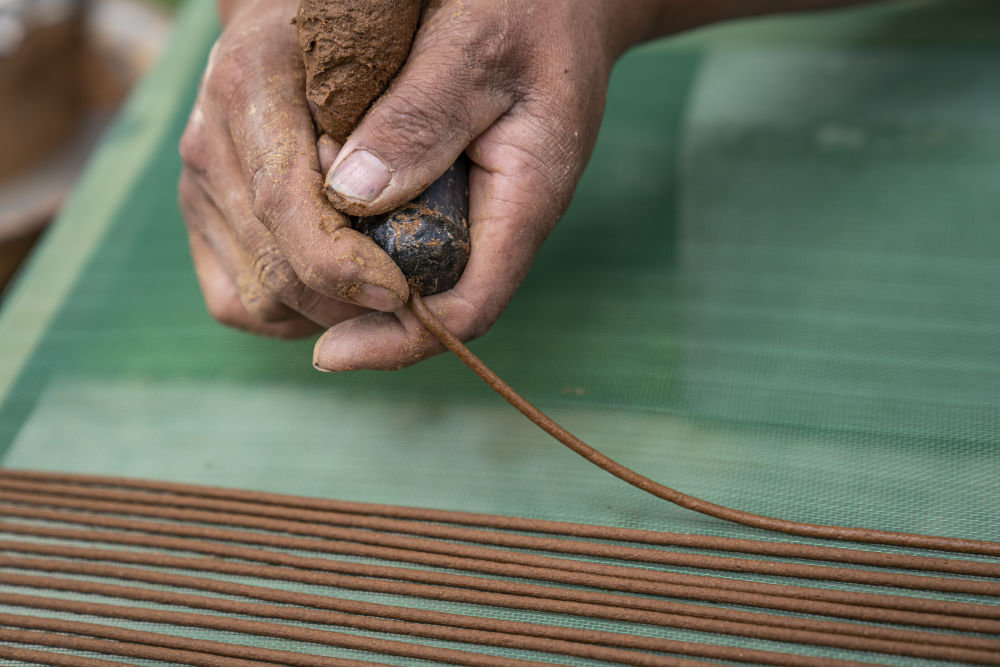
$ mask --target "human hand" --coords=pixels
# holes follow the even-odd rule
[[[731,15],[836,4],[838,0],[799,0],[698,3],[680,0],[547,0],[428,0],[409,59],[391,89],[372,108],[342,147],[321,138],[318,151],[304,95],[300,56],[290,21],[298,1],[230,0],[232,19],[212,55],[199,98],[181,145],[185,163],[180,198],[188,223],[195,265],[211,313],[222,322],[260,333],[291,337],[327,327],[315,348],[314,362],[320,369],[401,368],[442,350],[405,307],[408,290],[402,275],[388,257],[358,233],[321,196],[324,172],[331,202],[350,214],[376,214],[407,202],[466,150],[470,158],[470,226],[472,254],[460,282],[451,290],[427,299],[428,306],[464,340],[481,335],[494,323],[525,276],[537,250],[567,206],[596,139],[610,69],[618,56],[637,41]]]
[[[481,335],[493,324],[522,282],[538,249],[567,206],[597,137],[610,70],[618,55],[643,35],[640,17],[625,18],[621,0],[605,0],[582,3],[572,0],[494,2],[490,0],[439,0],[428,4],[407,61],[388,92],[371,108],[342,147],[327,145],[326,158],[335,153],[326,181],[329,196],[338,209],[360,216],[382,213],[409,201],[465,151],[470,156],[470,215],[471,255],[462,277],[452,290],[426,298],[427,305],[463,340]],[[368,313],[336,325],[322,336],[315,347],[315,363],[321,369],[396,368],[430,356],[442,348],[406,309],[391,313]],[[636,7],[655,3],[628,2]]]
[[[199,94],[180,145],[184,165],[179,188],[179,202],[187,224],[194,265],[209,310],[218,321],[257,333],[287,337],[305,335],[375,309],[391,311],[402,307],[409,294],[403,274],[371,240],[351,229],[347,218],[333,209],[324,195],[314,130],[304,94],[304,76],[295,28],[289,23],[298,6],[297,0],[249,0],[233,10],[232,18],[212,52]]]

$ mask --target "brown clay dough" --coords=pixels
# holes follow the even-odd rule
[[[382,94],[407,58],[420,14],[421,2],[417,0],[366,0],[362,2],[342,0],[302,0],[296,20],[306,71],[307,99],[314,104],[314,116],[319,128],[342,144],[369,106]]]

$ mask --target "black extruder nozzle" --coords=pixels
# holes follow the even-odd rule
[[[437,180],[411,202],[388,213],[376,216],[356,218],[354,224],[355,228],[373,239],[397,264],[411,283],[425,296],[444,291],[453,287],[461,276],[469,257],[471,248],[468,224],[469,195],[468,182],[469,161],[464,154]]]

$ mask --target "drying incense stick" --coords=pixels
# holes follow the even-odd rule
[[[536,537],[495,531],[475,530],[431,523],[431,519],[415,520],[390,519],[342,512],[299,509],[294,516],[295,521],[377,530],[496,546],[697,568],[762,573],[768,572],[754,568],[759,561],[744,559],[721,560],[719,556],[697,553],[673,552],[584,541]],[[210,499],[163,493],[87,487],[71,483],[9,479],[0,472],[0,489],[127,503],[134,505],[151,505],[206,510],[252,516],[290,518],[285,507],[256,502]],[[959,575],[1000,578],[1000,563],[949,558],[866,552],[852,549],[812,547],[808,545],[789,545],[789,549],[776,554],[781,557],[813,559],[889,568],[927,571]],[[684,546],[696,549],[720,550],[708,541],[700,542],[690,540]],[[803,576],[794,571],[782,570],[790,576]],[[534,526],[534,532],[541,532],[540,527]]]
[[[0,643],[0,658],[24,662],[29,664],[48,665],[55,667],[140,667],[132,663],[125,663],[75,655],[51,652],[14,646],[6,643]]]
[[[235,583],[208,578],[166,573],[156,570],[37,558],[16,558],[0,556],[0,567],[91,576],[143,582],[338,612],[338,616],[298,613],[281,618],[325,623],[472,643],[511,645],[486,638],[460,635],[455,628],[522,636],[511,646],[544,651],[561,647],[560,641],[672,653],[674,642],[648,637],[517,622],[348,600]],[[979,651],[1000,652],[1000,640],[806,619],[784,618],[768,614],[740,612],[742,623],[691,618],[672,618],[669,626],[692,630],[814,645],[865,650],[931,659],[956,660],[977,656]],[[408,621],[440,627],[389,625],[373,626],[342,614]],[[206,608],[192,597],[165,594],[154,601]],[[134,589],[103,587],[100,594],[148,600]],[[563,649],[563,654],[635,664],[626,657],[584,653]],[[270,616],[245,607],[238,613]],[[528,637],[554,640],[558,643],[538,643]],[[195,559],[188,559],[188,568],[200,569]],[[564,613],[580,616],[570,604]],[[968,654],[955,648],[976,650]],[[452,629],[450,634],[438,628]]]
[[[487,579],[402,568],[371,568],[359,576],[347,576],[309,570],[232,562],[201,557],[197,559],[197,567],[206,571],[264,578],[454,602],[602,618],[607,620],[677,627],[689,617],[772,625],[789,628],[810,628],[819,631],[844,631],[839,624],[800,618],[664,600]],[[869,608],[806,602],[803,606],[790,599],[789,610],[859,620],[913,625],[967,632],[1000,633],[1000,626],[995,622],[943,614],[914,614],[887,612]],[[23,542],[2,548],[23,553],[64,556],[168,567],[191,567],[184,558],[156,552],[149,554],[83,547],[79,548]],[[724,599],[731,604],[759,607],[762,596],[734,595]],[[253,549],[236,549],[229,555],[243,559],[266,559],[269,554],[255,555]],[[877,636],[869,625],[848,624],[851,633],[866,636]],[[413,572],[409,578],[438,582],[434,584],[416,584],[398,579],[375,579],[379,576],[404,577]],[[951,643],[944,635],[938,643]],[[305,562],[301,566],[310,567],[313,563]],[[780,602],[772,608],[783,609]]]
[[[147,644],[121,641],[110,641],[87,636],[67,634],[63,631],[51,632],[32,630],[17,630],[0,628],[0,641],[6,641],[85,651],[178,663],[198,667],[278,667],[281,663],[276,663],[234,658],[188,650],[182,650]]]
[[[257,647],[157,633],[101,624],[27,615],[0,613],[0,624],[24,629],[73,635],[153,646],[244,660],[267,659],[267,664],[292,665],[299,667],[377,667],[378,663]],[[122,663],[114,662],[108,664],[120,667]],[[32,638],[22,634],[23,639]]]
[[[658,572],[641,569],[618,570],[618,566],[535,555],[527,555],[514,552],[352,528],[345,528],[285,520],[140,504],[88,500],[43,494],[0,491],[0,502],[15,502],[27,505],[62,507],[88,511],[186,521],[209,525],[233,526],[356,543],[366,554],[391,560],[428,559],[434,555],[485,560],[501,563],[515,562],[535,567],[564,569],[575,572],[587,572],[600,576],[611,574],[653,580],[660,578]],[[774,563],[760,560],[717,557],[701,555],[701,568],[902,588],[1000,597],[1000,581],[989,581],[790,563]],[[691,564],[698,564],[698,558],[691,558]],[[407,557],[403,552],[414,554]]]
[[[541,533],[573,537],[709,550],[739,552],[751,554],[922,570],[934,570],[921,564],[923,560],[909,561],[909,554],[885,553],[838,547],[666,532],[456,511],[294,496],[267,492],[121,477],[45,471],[0,469],[0,478],[37,480],[70,484],[79,488],[106,487],[110,490],[121,489],[139,489],[164,495],[168,498],[210,498],[255,503],[266,507],[299,509],[415,520],[419,522],[448,523],[504,530]],[[948,558],[932,558],[929,562],[952,561]]]
[[[564,584],[635,592],[711,602],[823,615],[882,623],[895,623],[968,632],[1000,633],[1000,623],[994,617],[1000,610],[999,606],[768,584],[705,577],[706,586],[658,585],[639,586],[621,585],[613,578],[476,561],[433,557],[431,566]],[[585,598],[598,601],[609,599],[614,615],[590,614],[615,620],[626,620],[627,611],[673,613],[669,603],[655,598],[615,595],[613,599],[586,597],[600,594],[563,588],[541,589],[534,585],[402,568],[352,563],[326,558],[311,558],[263,549],[225,544],[210,540],[134,534],[125,531],[143,530],[191,535],[187,527],[100,517],[92,521],[121,531],[87,531],[28,524],[0,523],[0,530],[13,534],[101,542],[188,551],[330,572],[347,572],[360,577],[384,576],[406,581],[418,581],[491,591],[524,591],[524,595],[573,601]],[[242,541],[262,546],[311,550],[326,554],[359,555],[349,544],[326,543],[328,552],[307,541],[248,533]],[[42,510],[29,510],[13,507],[7,512],[24,517],[88,525],[88,515]],[[347,577],[335,584],[344,588],[358,588],[357,580]],[[230,531],[217,530],[211,537],[231,540]],[[844,600],[840,602],[816,601],[809,597],[821,597]],[[372,590],[373,582],[365,580],[359,589]],[[730,589],[716,588],[715,582],[731,585]],[[195,529],[195,536],[204,536],[205,530]],[[386,592],[399,585],[393,581]]]
[[[0,584],[127,599],[220,612],[229,616],[313,623],[469,644],[533,650],[639,666],[673,664],[671,655],[726,660],[751,659],[777,665],[815,664],[815,658],[775,652],[749,653],[745,650],[634,635],[430,611],[295,592],[195,574],[229,575],[327,586],[613,620],[806,645],[848,649],[920,658],[991,664],[1000,650],[1000,605],[923,599],[893,594],[859,593],[637,568],[661,550],[602,544],[577,549],[579,555],[620,556],[615,563],[597,563],[553,557],[550,541],[567,542],[537,533],[507,542],[502,533],[452,524],[445,532],[423,531],[415,517],[387,522],[379,517],[369,525],[351,518],[348,529],[325,525],[317,511],[269,511],[302,500],[289,497],[273,506],[248,500],[224,502],[196,493],[181,498],[154,492],[132,480],[125,495],[99,493],[100,485],[0,476],[3,513],[29,522],[0,522],[2,533],[86,542],[86,546],[0,539]],[[837,621],[664,600],[663,596],[801,611],[877,621],[986,633],[992,637]],[[79,608],[74,602],[0,593],[0,604],[159,622],[168,617],[140,617],[113,604]],[[362,555],[481,574],[517,577],[523,581],[496,580],[474,575],[340,561],[338,555]],[[95,581],[94,577],[113,582],[129,581],[203,593],[177,592]],[[94,542],[140,546],[154,551],[124,551],[94,546]],[[281,548],[311,551],[322,557],[308,557],[274,551]],[[844,596],[848,604],[809,600],[827,595]],[[331,645],[358,647],[334,631]],[[921,613],[891,609],[900,603],[922,607]],[[745,592],[715,588],[716,582],[749,589]],[[207,556],[171,555],[168,551],[200,552]],[[387,655],[404,650],[389,640]],[[816,565],[808,567],[836,572],[844,568]],[[223,651],[225,659],[242,659],[239,653]],[[273,635],[290,638],[280,623]],[[565,583],[604,590],[564,588]],[[356,538],[363,534],[367,543],[332,538]],[[459,546],[472,550],[450,556]],[[55,527],[30,520],[64,524]]]
[[[277,638],[403,657],[478,667],[550,667],[550,663],[510,658],[332,631],[224,616],[133,607],[29,595],[0,593],[0,604],[94,616],[174,625]],[[815,660],[768,651],[690,642],[677,642],[677,648],[684,650],[686,655],[743,662],[758,662],[803,667],[807,665],[826,665],[837,667],[861,664],[854,661],[827,659],[818,664]],[[672,656],[653,656],[657,665],[695,667],[700,663]],[[242,609],[244,604],[251,608],[252,603],[213,599],[218,608]],[[58,584],[53,578],[38,577],[36,584]],[[75,582],[79,589],[88,588],[96,592],[98,585],[86,586],[87,582]],[[141,589],[152,599],[165,592]],[[292,609],[282,607],[280,613],[290,614]]]

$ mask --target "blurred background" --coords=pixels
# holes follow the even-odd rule
[[[13,276],[58,211],[111,118],[130,88],[156,59],[169,31],[172,13],[179,0],[0,0],[0,305]]]

